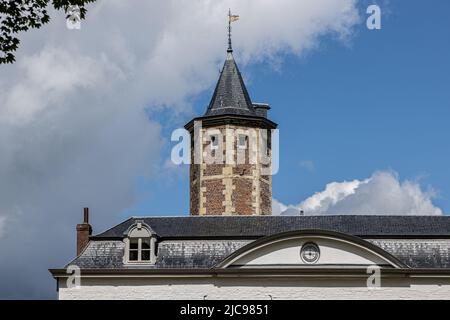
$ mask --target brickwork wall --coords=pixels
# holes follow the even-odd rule
[[[252,215],[256,213],[252,205],[256,200],[252,193],[253,189],[253,179],[247,179],[240,177],[232,180],[235,187],[232,194],[232,199],[236,212],[240,215]]]
[[[272,202],[271,177],[269,181],[262,178],[260,180],[260,186],[261,190],[260,195],[260,206],[261,214],[264,215],[271,215],[272,211]]]
[[[204,214],[209,215],[221,215],[225,210],[225,196],[224,192],[225,188],[222,179],[213,179],[209,180],[203,180],[201,183],[201,195],[203,199],[203,207],[206,209]]]
[[[260,169],[267,166],[260,163],[256,152],[261,148],[259,141],[260,129],[229,125],[210,128],[202,128],[200,136],[200,148],[201,164],[194,164],[194,145],[192,145],[192,160],[190,182],[191,215],[250,215],[271,214],[272,198],[272,181],[270,175],[263,175]],[[238,134],[248,134],[246,149],[239,149],[238,144]],[[210,135],[218,135],[219,143],[219,149],[211,149]],[[223,163],[210,163],[215,159],[223,160]],[[225,163],[227,159],[233,161],[234,164]],[[256,141],[256,149],[251,143]],[[249,135],[255,134],[253,140]],[[237,161],[245,160],[243,164]]]

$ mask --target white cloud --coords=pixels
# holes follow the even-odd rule
[[[287,209],[288,207],[277,200],[276,199],[272,199],[272,214],[275,215],[279,215]]]
[[[63,13],[52,12],[52,22],[39,30],[33,30],[23,34],[15,65],[0,66],[0,228],[0,255],[8,257],[8,262],[0,264],[1,297],[17,298],[26,297],[44,298],[53,296],[54,284],[46,268],[60,266],[73,256],[75,224],[80,221],[82,206],[92,207],[94,227],[98,231],[116,222],[120,213],[134,204],[135,196],[135,181],[138,176],[146,174],[159,163],[158,157],[161,144],[160,125],[146,112],[167,108],[176,116],[180,115],[187,119],[192,116],[188,98],[212,87],[216,79],[218,67],[224,62],[226,39],[226,13],[230,6],[242,19],[233,26],[233,37],[237,60],[243,64],[250,61],[279,61],[285,53],[303,54],[304,50],[319,47],[321,35],[332,34],[339,39],[347,38],[358,19],[355,0],[280,0],[231,1],[183,0],[145,1],[100,0],[88,8],[87,20],[83,21],[80,30],[67,30]]]
[[[324,191],[318,192],[301,203],[298,207],[307,212],[313,212],[322,213],[326,212],[339,203],[351,195],[356,193],[355,192],[361,185],[370,181],[369,179],[363,181],[355,180],[348,182],[336,182],[328,183]]]
[[[299,214],[302,210],[304,215],[350,214],[385,215],[442,215],[443,213],[439,208],[433,205],[432,200],[436,193],[431,189],[426,191],[422,189],[419,183],[414,181],[400,181],[397,174],[390,172],[386,172],[380,171],[373,174],[370,178],[363,180],[355,180],[348,182],[333,182],[326,185],[325,190],[316,193],[299,204],[288,206],[282,204],[277,201],[277,208],[284,208],[284,210],[278,210],[273,213],[285,215]]]

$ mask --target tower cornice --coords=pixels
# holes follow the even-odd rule
[[[264,117],[254,116],[225,115],[196,117],[185,125],[184,128],[190,132],[194,131],[194,124],[197,120],[202,122],[202,127],[213,127],[217,126],[230,124],[251,127],[255,127],[265,129],[276,129],[278,126],[278,124]]]

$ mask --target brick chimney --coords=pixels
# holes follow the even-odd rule
[[[90,224],[89,223],[89,208],[84,208],[84,222],[81,224],[77,224],[76,228],[77,232],[77,257],[81,253],[88,244],[89,242],[89,237],[92,233],[92,228]]]

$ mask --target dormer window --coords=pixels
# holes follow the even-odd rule
[[[139,220],[136,224],[129,228],[129,230],[125,233],[126,237],[124,240],[125,245],[124,264],[154,264],[156,261],[156,254],[155,250],[156,244],[156,235],[149,226]]]
[[[150,261],[150,253],[151,243],[150,238],[130,238],[129,251],[129,261],[132,262],[143,262]]]

